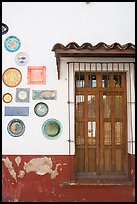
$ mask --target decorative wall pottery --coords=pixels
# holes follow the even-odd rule
[[[6,86],[10,87],[14,87],[18,85],[20,84],[18,83],[20,83],[22,79],[22,75],[20,71],[16,68],[9,68],[5,70],[3,74],[3,81]]]
[[[16,51],[20,48],[21,44],[20,40],[15,36],[10,36],[7,38],[6,39],[4,42],[4,45],[7,51],[11,52],[15,52]]]
[[[3,101],[6,103],[10,103],[12,100],[12,95],[9,93],[5,93],[3,96]]]
[[[24,52],[21,52],[17,54],[15,58],[16,63],[20,66],[23,66],[27,64],[29,60],[29,59],[28,55]]]
[[[29,102],[30,94],[30,89],[28,88],[16,88],[16,102]]]
[[[3,35],[7,33],[9,29],[7,25],[3,23],[2,24],[2,35]]]
[[[29,107],[17,107],[5,106],[5,116],[28,116],[29,114]]]
[[[46,67],[44,66],[29,66],[28,69],[28,84],[45,84],[46,82]]]
[[[18,119],[15,119],[11,120],[8,124],[7,129],[10,135],[14,137],[18,137],[22,135],[23,134],[25,130],[25,126],[22,120]]]
[[[32,99],[35,100],[56,100],[57,96],[57,91],[55,90],[32,90]]]
[[[37,103],[34,108],[34,111],[37,116],[42,117],[46,115],[47,114],[49,110],[47,104],[46,104],[42,102],[38,103]]]
[[[42,126],[42,132],[45,137],[49,139],[55,139],[59,137],[62,132],[62,126],[60,122],[58,120],[54,119],[49,119],[45,121]]]

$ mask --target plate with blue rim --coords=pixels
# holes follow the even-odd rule
[[[9,134],[14,137],[18,137],[22,135],[24,133],[25,129],[25,125],[23,121],[19,119],[13,119],[8,123],[7,128]]]

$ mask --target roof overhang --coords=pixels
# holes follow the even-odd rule
[[[119,43],[114,43],[110,45],[104,44],[106,43],[101,42],[94,46],[89,43],[85,43],[80,46],[76,43],[75,42],[71,42],[67,46],[61,45],[63,44],[58,43],[53,46],[52,51],[55,51],[56,62],[57,66],[58,75],[58,79],[60,79],[60,58],[67,57],[67,58],[72,57],[129,57],[134,58],[135,56],[135,45],[131,44],[133,43],[128,43],[124,45],[120,45]]]

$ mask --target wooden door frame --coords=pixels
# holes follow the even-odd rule
[[[100,169],[102,173],[103,171],[103,167],[100,168],[100,161],[99,163],[100,157],[102,161],[102,159],[100,155],[104,155],[102,151],[100,154],[99,140],[100,134],[99,132],[100,126],[103,127],[100,123],[102,123],[101,119],[100,114],[102,114],[100,111],[100,107],[102,106],[100,98],[100,93],[103,95],[107,90],[106,90],[101,87],[98,88],[99,85],[100,87],[101,80],[98,80],[98,77],[104,75],[108,74],[111,75],[111,81],[109,90],[110,94],[114,97],[115,93],[119,93],[122,92],[124,103],[124,111],[126,116],[127,107],[126,109],[126,82],[124,79],[123,81],[123,76],[127,76],[125,72],[120,73],[122,74],[122,83],[125,82],[124,83],[120,89],[118,87],[115,91],[111,86],[112,81],[112,77],[114,73],[118,73],[113,71],[113,72],[108,73],[104,72],[93,72],[94,75],[97,74],[97,80],[96,78],[97,83],[97,87],[96,88],[92,88],[92,91],[91,88],[77,88],[79,89],[78,92],[75,88],[75,98],[77,94],[77,91],[80,95],[84,94],[85,96],[89,94],[87,93],[90,93],[90,95],[95,94],[97,97],[97,104],[98,108],[95,109],[98,110],[96,121],[97,126],[96,127],[97,132],[96,139],[96,152],[97,154],[96,159],[96,163],[97,167],[96,170],[97,174],[100,174]],[[124,130],[124,134],[125,136],[123,140],[127,142],[127,134],[126,127],[124,127],[123,130]],[[125,162],[124,169],[123,171],[127,172],[127,156],[126,156]],[[122,151],[123,153],[123,149],[124,149],[124,156],[125,154],[127,155],[127,147],[125,148],[123,148]],[[90,73],[86,72],[83,72],[86,77],[86,84],[87,82],[87,75]],[[126,121],[126,117],[123,117],[124,122],[123,120],[124,126],[125,126],[127,119]],[[76,136],[76,117],[75,119],[75,138]],[[88,117],[86,117],[85,123],[88,124]],[[112,158],[114,158],[114,151],[112,151]],[[115,147],[114,141],[111,148]],[[86,104],[87,104],[85,101],[85,109],[87,112]],[[113,117],[111,115],[112,119],[112,123],[114,123]],[[112,170],[114,167],[114,163],[113,161]],[[100,149],[103,151],[103,147]],[[101,140],[102,141],[101,144],[103,144],[103,141]],[[76,171],[76,166],[75,168],[75,173]],[[113,103],[112,101],[112,105],[114,105]],[[76,113],[76,109],[75,107],[75,111]],[[86,126],[85,129],[87,129]],[[114,132],[114,127],[113,130]],[[76,145],[75,148],[76,150]],[[80,89],[80,93],[79,91]],[[87,98],[86,96],[85,98]],[[112,111],[112,108],[111,109]],[[87,133],[86,134],[87,136]],[[122,163],[123,165],[123,162]],[[111,173],[110,174],[111,176]],[[119,173],[118,174],[119,176]]]

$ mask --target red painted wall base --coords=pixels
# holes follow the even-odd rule
[[[64,183],[69,182],[74,180],[74,156],[60,155],[20,155],[17,161],[17,155],[3,155],[2,170],[2,201],[5,202],[53,202],[116,202],[135,202],[135,186],[133,182],[129,182],[124,184],[105,184],[99,185],[95,184],[81,185],[75,185],[72,181],[70,185],[64,185]],[[37,163],[37,172],[34,171],[36,162],[30,164],[29,162],[31,159],[42,158],[44,157],[49,158],[52,164],[52,167],[48,165],[46,168],[43,164],[43,171],[50,171],[42,176],[38,174],[42,174],[41,169],[38,169],[38,165],[42,165]],[[134,179],[134,156],[129,154],[129,175],[130,179]],[[25,170],[24,168],[24,163],[29,164]]]

